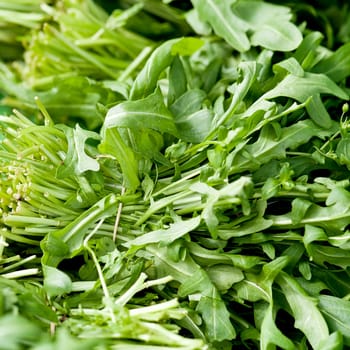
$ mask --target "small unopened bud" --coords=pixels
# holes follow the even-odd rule
[[[347,113],[349,110],[349,104],[348,103],[344,103],[342,107],[342,110],[343,114]]]

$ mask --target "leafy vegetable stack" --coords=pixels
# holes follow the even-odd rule
[[[259,1],[121,1],[112,10],[109,3],[67,0],[42,4],[38,8],[43,14],[37,27],[23,35],[23,54],[1,63],[0,84],[5,112],[9,106],[17,109],[1,116],[0,175],[1,207],[0,333],[4,339],[0,349],[59,349],[70,344],[73,349],[278,349],[342,349],[350,346],[349,317],[350,164],[348,111],[350,59],[348,5],[314,7],[301,1],[285,6]],[[334,24],[333,15],[343,14],[342,23]],[[21,7],[12,11],[27,11]]]

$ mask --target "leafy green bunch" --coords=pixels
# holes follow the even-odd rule
[[[67,123],[73,118],[77,118],[91,130],[100,126],[107,107],[125,98],[126,86],[130,79],[134,77],[162,36],[175,36],[188,31],[185,20],[179,16],[180,11],[157,1],[147,4],[138,2],[130,4],[126,1],[114,6],[109,13],[93,0],[81,1],[61,0],[50,4],[39,2],[37,6],[42,14],[41,20],[16,39],[16,44],[23,46],[23,55],[16,55],[7,65],[1,64],[0,71],[0,90],[6,96],[3,103],[34,115],[37,108],[33,98],[38,95],[54,119]],[[23,16],[34,17],[34,9],[27,4],[26,8],[20,1],[17,5],[23,12]],[[18,18],[16,11],[11,18]],[[7,36],[6,30],[0,32]],[[8,41],[14,42],[10,37]]]
[[[141,271],[144,265],[143,260],[127,258],[124,253],[118,251],[112,239],[115,227],[113,220],[105,220],[114,216],[119,206],[118,194],[121,174],[110,159],[97,161],[97,149],[85,141],[98,138],[97,134],[82,129],[77,125],[75,129],[62,125],[54,125],[43,109],[46,125],[36,125],[18,112],[10,117],[1,117],[2,134],[1,151],[1,199],[1,270],[0,283],[2,287],[2,332],[7,333],[7,341],[0,347],[17,349],[22,344],[32,345],[32,349],[42,346],[60,346],[64,339],[78,346],[69,334],[78,334],[83,338],[94,338],[78,345],[94,347],[98,344],[104,350],[112,341],[117,348],[118,342],[113,341],[121,339],[121,346],[136,347],[137,341],[191,349],[205,348],[202,340],[195,340],[178,335],[179,327],[169,320],[186,318],[187,310],[181,307],[177,299],[167,300],[150,294],[148,298],[134,298],[134,294],[169,281],[170,277],[146,282],[147,275]],[[73,271],[68,275],[55,267],[61,261],[79,255],[85,252],[85,258],[78,271]],[[70,317],[63,325],[70,333],[59,330],[56,341],[50,339],[42,330],[55,329],[66,314]],[[130,225],[127,212],[139,207],[136,202],[129,210],[126,204],[123,226]],[[38,256],[42,255],[39,245],[44,236],[41,246],[45,253],[42,259],[42,267],[38,269]],[[30,277],[33,279],[23,285],[11,280]],[[54,298],[73,293],[63,304]],[[20,333],[15,331],[14,324],[23,325]],[[128,196],[125,201],[135,201],[135,196]],[[20,309],[20,316],[13,315],[16,309]],[[42,272],[44,276],[44,285],[41,281]],[[121,234],[118,240],[126,238]],[[101,224],[95,227],[97,220]]]
[[[59,346],[62,339],[94,349],[230,349],[234,347],[272,349],[341,349],[350,345],[348,320],[350,284],[349,279],[350,166],[348,113],[350,58],[347,42],[333,49],[324,46],[324,34],[308,29],[305,23],[297,26],[291,8],[261,1],[193,1],[183,12],[194,34],[166,40],[155,48],[132,79],[130,75],[121,95],[108,94],[114,104],[111,108],[94,103],[91,114],[107,110],[98,131],[54,123],[44,107],[53,95],[48,89],[36,100],[44,120],[41,124],[29,121],[18,112],[9,117],[1,117],[2,135],[1,147],[2,261],[5,270],[0,282],[4,287],[3,297],[12,296],[2,311],[5,321],[18,307],[21,322],[34,326],[39,335],[50,328],[53,338],[41,337],[42,346]],[[24,343],[35,348],[36,342],[24,333],[12,338],[14,350]],[[16,254],[24,245],[41,259],[28,257],[17,266]],[[23,284],[39,296],[30,306],[23,297]],[[152,0],[144,9],[167,9],[172,7]],[[105,85],[80,76],[93,90]],[[128,13],[138,10],[138,4],[131,0]],[[6,66],[2,69],[9,77],[12,73]],[[12,327],[0,327],[13,335]],[[24,270],[9,275],[18,266]]]
[[[0,39],[1,47],[0,60],[13,60],[18,59],[22,56],[23,52],[22,39],[32,30],[41,28],[42,23],[48,19],[48,17],[41,7],[42,3],[46,3],[49,1],[43,1],[40,0],[36,1],[13,1],[9,3],[8,1],[0,1],[0,17],[1,21],[0,30]]]

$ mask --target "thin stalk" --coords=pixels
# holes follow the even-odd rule
[[[121,216],[123,204],[121,201],[118,206],[118,208],[115,221],[113,232],[113,240],[115,243],[116,239],[117,233]],[[121,196],[123,196],[125,192],[125,188],[123,185],[121,192]]]
[[[107,307],[109,311],[111,319],[115,324],[116,320],[115,315],[113,309],[113,308],[110,307],[112,299],[109,293],[107,285],[103,275],[103,272],[96,256],[94,252],[90,247],[88,243],[91,237],[98,231],[99,227],[103,224],[104,220],[104,218],[102,218],[97,224],[94,229],[90,232],[84,240],[83,245],[84,247],[88,252],[91,256],[98,274],[102,289],[105,296],[106,300],[108,300]]]

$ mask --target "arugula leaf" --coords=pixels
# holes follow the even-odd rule
[[[316,225],[328,229],[332,229],[338,232],[344,229],[348,223],[348,214],[349,216],[348,208],[349,192],[340,187],[335,187],[330,193],[326,201],[326,207],[313,203],[309,205],[306,211],[302,211],[305,215],[297,222],[293,223],[292,214],[289,214],[272,217],[273,225],[288,227],[298,226],[308,224],[318,224]],[[295,210],[297,210],[301,202],[295,203]]]
[[[98,221],[114,214],[117,209],[118,201],[115,195],[110,194],[96,203],[90,208],[75,219],[62,229],[48,233],[48,234],[41,243],[41,246],[44,253],[42,259],[43,265],[47,265],[55,268],[64,258],[71,258],[78,254],[83,248],[83,241],[90,228]]]
[[[219,298],[217,290],[213,288],[210,295],[204,294],[199,301],[197,306],[197,310],[202,314],[204,322],[206,323],[206,327],[208,338],[212,341],[221,341],[227,339],[232,339],[236,337],[236,333],[229,319],[229,314],[223,301]]]
[[[102,136],[102,141],[99,146],[99,150],[103,153],[101,154],[111,155],[117,159],[123,173],[124,183],[131,191],[135,191],[138,186],[139,186],[140,182],[138,175],[138,165],[137,158],[135,154],[131,148],[125,143],[116,128],[110,128],[105,130]]]
[[[278,51],[292,51],[298,47],[302,40],[302,35],[299,29],[291,22],[292,14],[289,8],[284,6],[258,1],[237,1],[233,8],[234,13],[241,19],[248,23],[248,29],[254,31],[250,38],[251,45],[256,46],[261,46],[268,49]]]
[[[130,246],[140,246],[149,244],[154,243],[161,243],[161,245],[165,245],[171,243],[177,239],[196,229],[200,223],[201,219],[200,216],[184,221],[176,222],[170,225],[169,229],[162,229],[154,231],[149,232],[128,242],[127,245]]]
[[[261,349],[266,350],[272,348],[270,347],[276,345],[282,348],[287,350],[291,350],[295,348],[295,346],[292,341],[283,334],[277,327],[274,320],[276,316],[274,311],[273,304],[271,303],[263,309],[264,315],[263,320],[261,326],[261,332],[260,345]]]
[[[44,289],[50,297],[55,296],[62,295],[66,293],[70,293],[72,290],[72,282],[68,276],[63,272],[51,266],[43,265],[44,283]]]
[[[234,48],[241,52],[246,51],[251,47],[247,36],[245,32],[248,30],[248,25],[233,13],[231,7],[237,1],[235,0],[227,1],[223,2],[215,0],[208,1],[204,4],[198,0],[193,0],[192,2],[202,22],[208,22],[212,27],[217,35],[222,37]]]
[[[308,296],[296,281],[291,277],[285,273],[281,273],[276,280],[281,288],[295,318],[295,327],[301,330],[305,335],[313,348],[320,348],[322,342],[326,340],[329,336],[329,332],[327,324],[321,313],[317,307],[317,301]],[[308,313],[304,313],[306,309]]]
[[[151,129],[156,130],[162,133],[168,133],[175,136],[177,135],[177,130],[175,126],[174,119],[165,106],[163,102],[163,96],[158,88],[155,92],[143,99],[132,101],[128,101],[121,103],[116,106],[111,108],[108,112],[105,119],[102,131],[102,138],[106,129],[117,127],[117,128],[144,129]]]
[[[349,57],[350,43],[341,46],[333,53],[319,62],[312,70],[317,73],[321,73],[325,74],[335,82],[339,82],[348,77],[349,73],[350,62]]]
[[[344,345],[348,346],[350,343],[350,333],[348,317],[350,304],[348,300],[341,299],[333,296],[327,295],[320,295],[318,298],[321,312],[323,313],[331,330],[339,331],[342,333],[344,341]]]
[[[302,40],[302,36],[298,28],[290,21],[291,15],[290,8],[257,1],[243,1],[231,0],[224,3],[214,0],[208,1],[204,4],[199,1],[192,1],[201,21],[209,23],[217,35],[225,39],[232,47],[241,52],[249,50],[251,46],[261,46],[272,50],[287,51],[291,51],[298,47]],[[249,38],[247,34],[250,31],[254,32]]]
[[[182,296],[190,294],[200,291],[201,295],[200,299],[196,308],[201,314],[206,325],[206,334],[211,341],[221,341],[227,339],[229,340],[235,338],[236,333],[232,325],[229,320],[229,313],[217,290],[211,282],[206,273],[202,270],[198,270],[191,278],[184,282],[179,289],[179,295]]]
[[[198,38],[184,37],[186,38],[168,40],[157,48],[154,51],[146,63],[142,70],[138,75],[133,83],[130,93],[130,99],[133,100],[141,99],[149,95],[155,90],[160,74],[169,66],[170,66],[174,59],[178,55],[189,55],[193,53],[203,45],[203,41]]]
[[[348,346],[347,316],[349,287],[349,201],[348,100],[348,6],[341,0],[338,8],[326,3],[313,6],[301,0],[296,4],[277,5],[272,1],[237,0],[223,1],[121,0],[117,2],[70,0],[27,4],[18,0],[10,3],[0,0],[0,17],[5,14],[0,36],[6,61],[0,62],[1,110],[9,115],[0,117],[0,329],[5,333],[4,348],[60,349],[67,344],[73,349],[185,349],[189,350],[245,348],[282,349],[339,349]],[[9,106],[22,110],[8,113]]]
[[[86,154],[85,145],[87,139],[91,138],[99,141],[99,135],[93,132],[82,129],[79,125],[76,125],[75,129],[70,128],[64,125],[59,125],[58,128],[64,131],[67,140],[68,146],[68,150],[66,155],[62,166],[58,168],[57,172],[57,176],[63,178],[73,173],[79,176],[83,173],[89,170],[94,171],[99,171],[99,164],[97,160]]]
[[[330,94],[345,100],[349,98],[348,94],[343,90],[332,80],[325,75],[324,74],[320,74],[305,72],[304,76],[300,77],[292,74],[288,74],[281,82],[276,85],[277,86],[262,96],[267,99],[274,98],[279,96],[283,96],[292,98],[300,102],[304,102],[311,96],[318,94]]]

